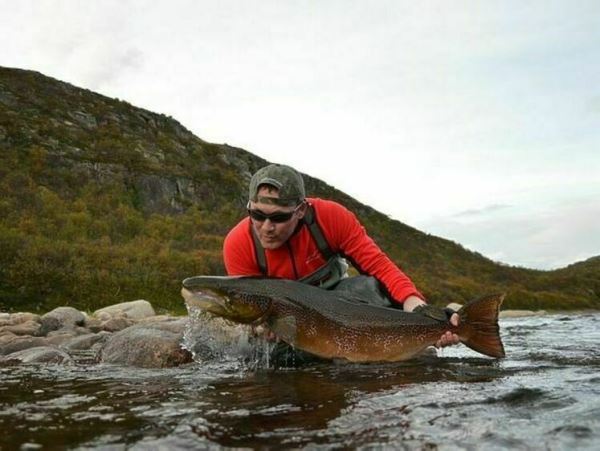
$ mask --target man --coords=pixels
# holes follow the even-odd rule
[[[424,314],[431,314],[434,309],[429,307],[410,279],[389,259],[368,235],[353,213],[338,203],[317,198],[306,198],[303,179],[299,173],[289,166],[272,164],[257,171],[252,177],[249,187],[248,216],[241,221],[230,231],[225,239],[223,251],[225,266],[229,275],[262,275],[292,279],[329,289],[348,290],[359,293],[368,303],[398,307],[410,312],[417,310]],[[448,331],[441,336],[435,346],[442,347],[458,343],[458,336]],[[364,276],[347,278],[346,273],[347,266],[344,259],[348,259]],[[450,317],[451,324],[458,325],[458,315],[454,312]]]

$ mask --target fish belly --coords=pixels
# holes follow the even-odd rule
[[[343,359],[353,362],[389,362],[407,360],[412,358],[436,342],[442,331],[424,330],[407,330],[402,334],[402,330],[384,331],[366,328],[330,327],[328,329],[308,331],[298,334],[295,346],[303,350],[324,358],[335,359]]]

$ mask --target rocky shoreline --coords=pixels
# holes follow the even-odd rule
[[[0,365],[31,363],[75,364],[75,357],[85,353],[92,362],[152,368],[171,367],[191,362],[192,354],[181,347],[184,331],[188,321],[187,317],[157,315],[150,303],[144,300],[139,300],[114,305],[96,311],[89,315],[72,307],[59,307],[41,316],[33,313],[0,313]]]
[[[90,362],[152,368],[173,367],[192,362],[192,352],[182,348],[183,335],[189,318],[179,316],[157,315],[151,304],[143,299],[119,304],[100,309],[89,315],[72,307],[59,307],[43,315],[24,312],[18,313],[0,313],[0,365],[27,363],[46,363],[72,365],[84,354]],[[546,311],[512,310],[500,311],[500,318],[509,318],[544,315]],[[449,308],[460,309],[460,304],[450,304]]]

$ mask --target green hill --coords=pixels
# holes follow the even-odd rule
[[[180,280],[191,275],[224,273],[220,250],[224,234],[243,216],[250,174],[268,162],[240,148],[209,143],[193,135],[174,119],[49,78],[38,73],[0,67],[0,310],[47,310],[61,304],[90,310],[121,301],[144,298],[167,310],[181,310]],[[308,194],[337,200],[355,212],[378,243],[411,277],[428,298],[435,303],[460,302],[489,292],[508,292],[506,307],[518,308],[575,309],[600,307],[600,257],[554,271],[538,271],[501,265],[448,240],[425,234],[378,212],[317,179],[305,175]]]

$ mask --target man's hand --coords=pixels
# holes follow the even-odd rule
[[[447,330],[434,345],[438,348],[441,348],[447,346],[458,344],[460,342],[458,335],[451,332]],[[422,305],[427,305],[423,300],[415,296],[409,296],[405,301],[403,305],[404,311],[411,312],[416,308]],[[457,327],[459,323],[459,317],[457,313],[453,313],[449,320],[453,326]],[[437,319],[443,319],[441,318],[436,318]]]
[[[458,344],[460,341],[458,335],[448,331],[441,336],[440,340],[436,341],[435,347],[440,348],[447,346],[454,345]],[[457,313],[453,313],[450,319],[450,323],[456,327],[458,326],[459,322],[459,317]]]

